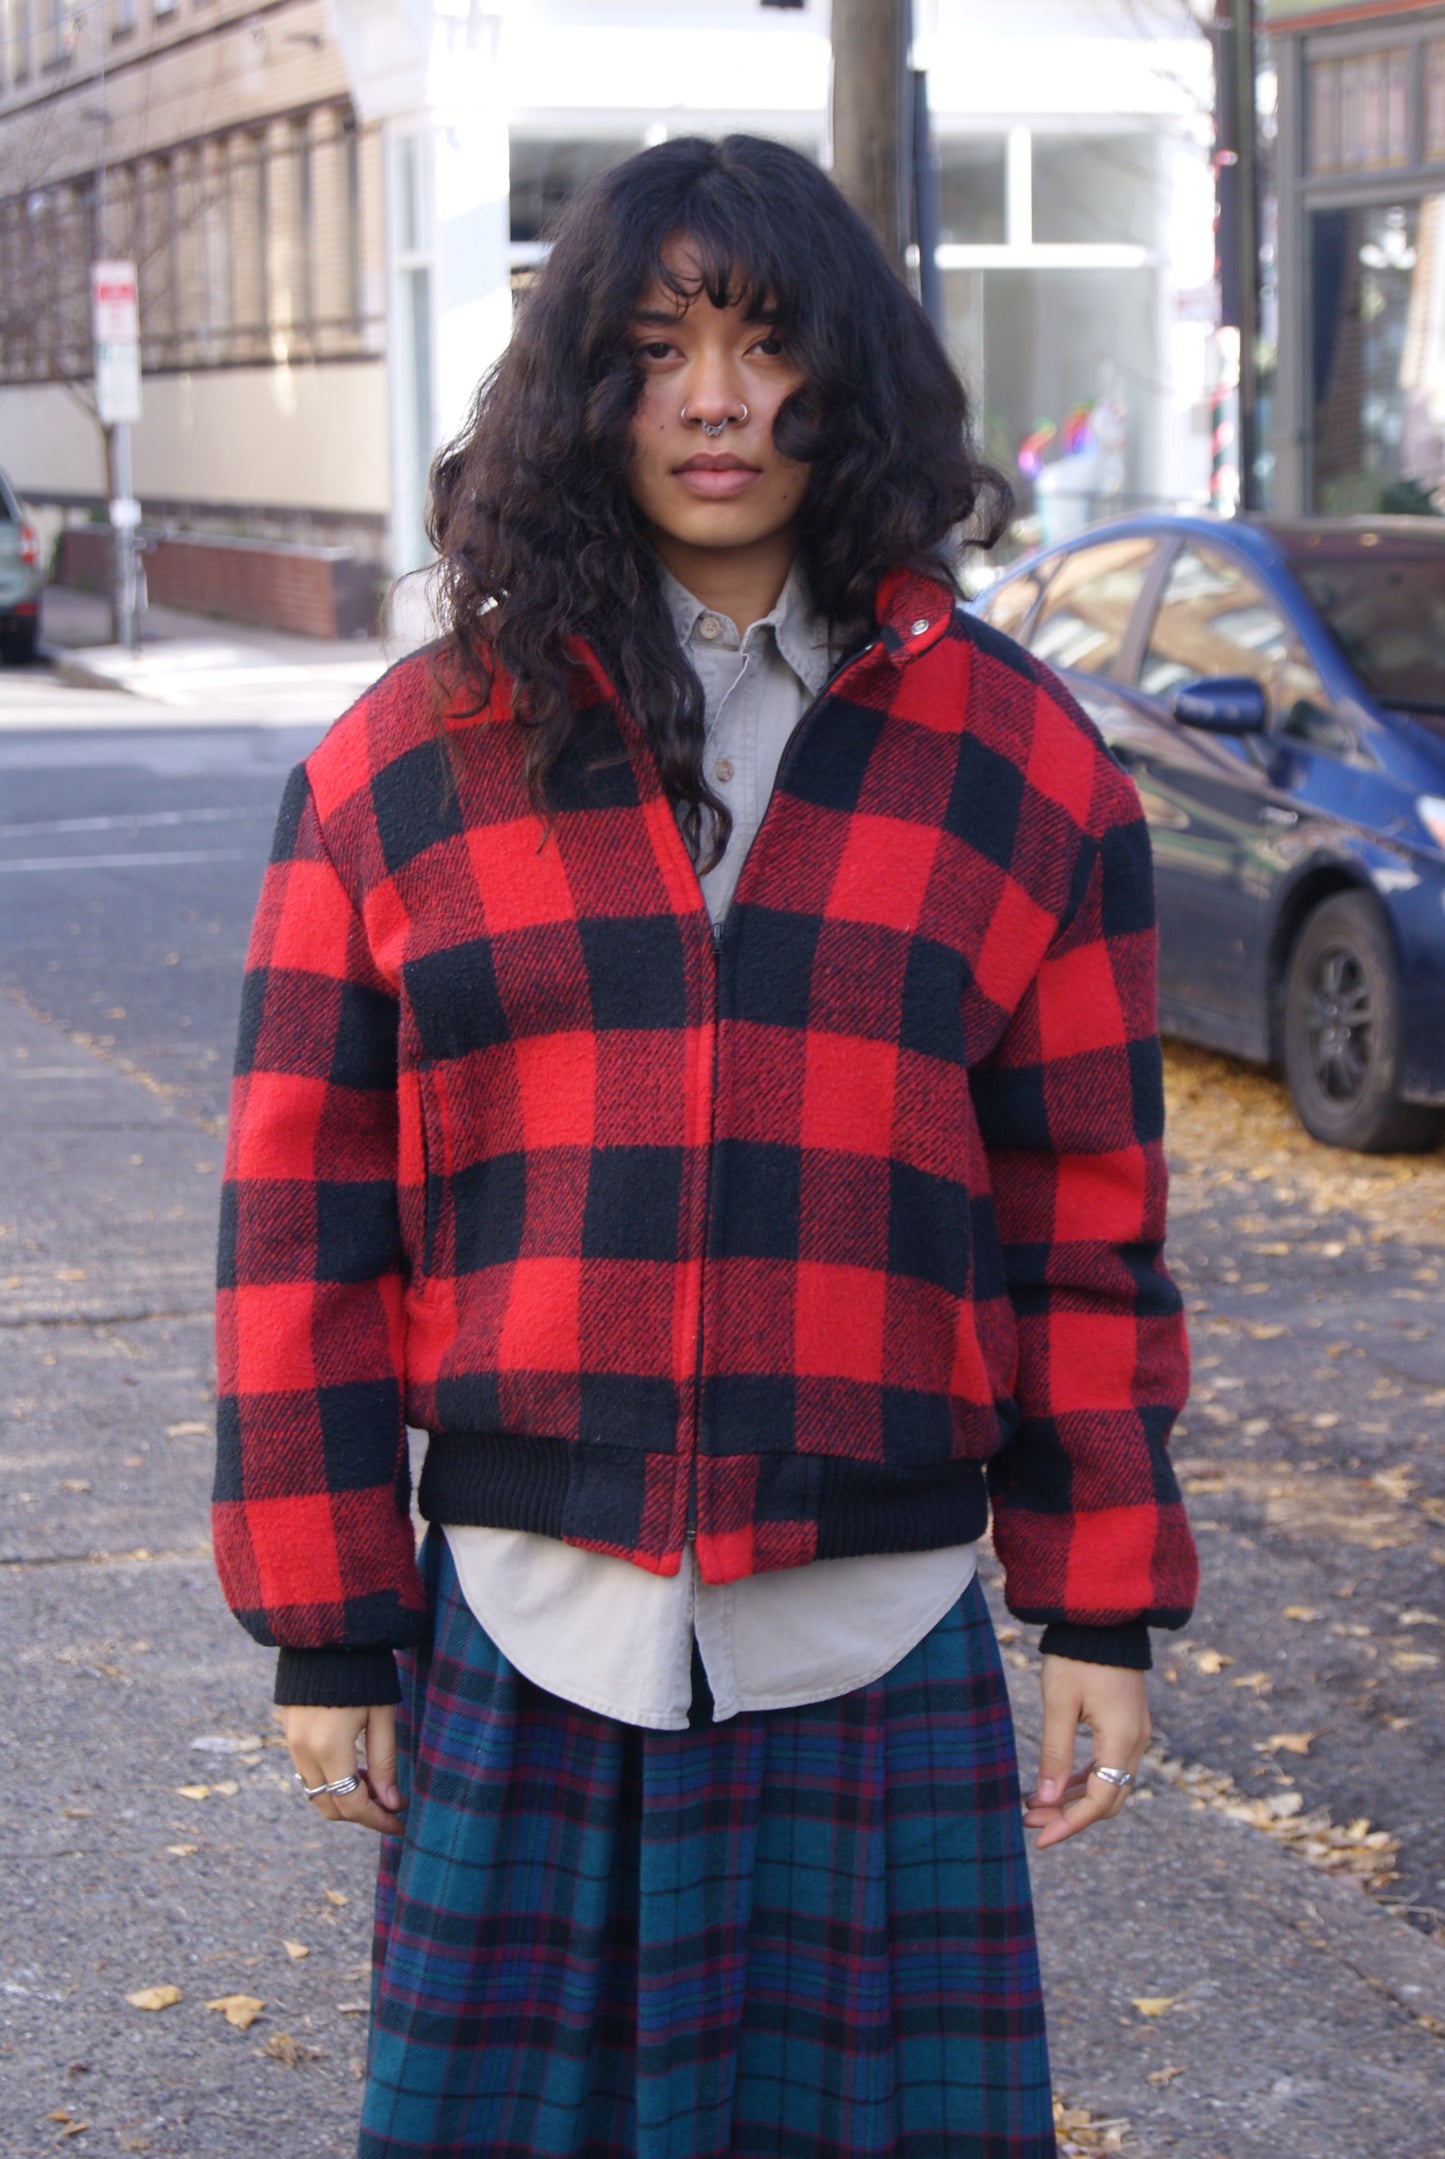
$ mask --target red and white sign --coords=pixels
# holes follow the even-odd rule
[[[137,278],[133,261],[112,260],[91,263],[91,289],[97,410],[103,425],[134,424],[141,419],[141,391]]]
[[[111,260],[94,262],[91,266],[91,284],[93,339],[99,345],[113,345],[139,342],[137,267],[133,261]]]

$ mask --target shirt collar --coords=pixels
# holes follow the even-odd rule
[[[795,560],[775,607],[740,637],[728,617],[717,618],[724,624],[722,639],[709,643],[698,639],[698,622],[711,610],[661,565],[662,587],[680,643],[689,656],[719,649],[738,651],[759,640],[760,635],[770,630],[782,657],[811,695],[817,696],[831,672],[832,660],[826,623],[814,613],[800,567]]]

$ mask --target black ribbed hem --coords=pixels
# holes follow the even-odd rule
[[[353,1649],[339,1648],[303,1649],[282,1647],[279,1653],[273,1699],[278,1706],[349,1708],[391,1705],[401,1701],[394,1654],[390,1647]]]
[[[499,1433],[431,1432],[416,1499],[422,1518],[436,1524],[517,1529],[582,1543],[596,1537],[598,1521],[628,1522],[647,1488],[649,1463],[659,1459],[645,1450],[576,1443],[554,1436]],[[789,1457],[786,1466],[797,1473],[796,1518],[815,1523],[817,1559],[929,1550],[975,1542],[987,1528],[988,1504],[982,1468],[975,1461],[947,1461],[913,1472],[838,1458]],[[784,1510],[766,1518],[788,1519]]]
[[[1089,1626],[1060,1622],[1045,1627],[1039,1646],[1041,1653],[1101,1665],[1144,1671],[1153,1667],[1148,1625],[1141,1621],[1113,1626]]]

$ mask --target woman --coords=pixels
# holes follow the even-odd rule
[[[709,2154],[1034,2159],[1053,2150],[1044,2037],[1007,1701],[973,1562],[990,1494],[1011,1609],[1043,1626],[1044,1745],[1024,1820],[1048,1847],[1120,1809],[1147,1740],[1148,1627],[1188,1616],[1195,1564],[1163,1445],[1187,1383],[1179,1300],[1160,1263],[1164,1196],[1149,859],[1137,798],[1056,681],[954,604],[952,534],[999,494],[970,452],[965,397],[926,321],[829,181],[775,143],[670,142],[615,169],[576,200],[465,432],[437,463],[433,521],[451,637],[390,671],[292,777],[255,930],[243,1021],[223,1235],[217,1561],[242,1622],[280,1652],[277,1690],[300,1785],[320,1811],[382,1832],[373,2029],[360,2152],[703,2159]],[[408,1515],[407,1422],[428,1432],[419,1569]]]

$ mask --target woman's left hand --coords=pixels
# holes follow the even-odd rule
[[[1133,1786],[1119,1787],[1092,1773],[1100,1765],[1136,1776],[1151,1733],[1145,1674],[1131,1669],[1090,1664],[1058,1656],[1044,1656],[1041,1665],[1044,1721],[1037,1782],[1027,1801],[1023,1819],[1027,1828],[1040,1830],[1035,1849],[1050,1847],[1121,1811]],[[1091,1764],[1074,1769],[1075,1735],[1080,1724],[1089,1726],[1093,1740]]]

